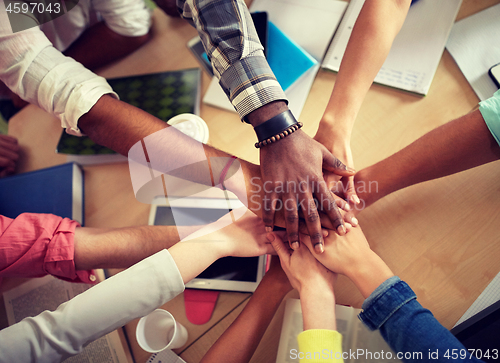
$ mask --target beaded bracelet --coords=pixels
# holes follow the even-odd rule
[[[269,144],[277,141],[287,136],[302,127],[302,123],[297,122],[290,110],[286,110],[254,128],[259,141],[255,145],[256,148],[260,148]]]
[[[265,146],[280,140],[291,134],[302,127],[303,125],[300,121],[296,124],[291,126],[282,132],[260,142],[255,143],[255,147],[258,148]]]

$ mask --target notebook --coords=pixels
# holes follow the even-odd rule
[[[121,100],[139,108],[166,122],[174,116],[184,113],[200,114],[201,72],[199,68],[188,69],[143,75],[109,79],[108,83],[119,96]],[[97,144],[87,137],[77,137],[63,132],[55,152],[69,155],[67,161],[79,162],[81,165],[127,161],[126,157],[117,153],[110,149]]]
[[[380,84],[422,95],[427,94],[439,63],[447,40],[461,4],[462,0],[420,0],[412,4],[402,28],[394,41],[386,60],[373,82]],[[334,37],[322,64],[323,68],[338,72],[342,59],[354,25],[365,0],[351,0],[344,16]]]
[[[84,182],[82,169],[75,163],[68,163],[40,170],[11,176],[0,179],[0,214],[10,218],[15,218],[22,213],[47,213],[56,215],[65,218],[69,218],[77,221],[83,225],[84,219]]]

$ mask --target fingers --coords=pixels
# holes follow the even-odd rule
[[[274,238],[272,238],[271,244],[275,251],[282,262],[287,261],[291,253],[287,245],[283,241],[277,233],[270,233],[274,235]]]
[[[319,191],[319,195],[321,203],[322,210],[329,218],[331,222],[333,227],[339,235],[345,235],[346,231],[346,228],[344,223],[344,219],[341,213],[337,203],[342,204],[346,208],[347,203],[337,202],[332,193],[328,189],[325,184],[320,184]]]
[[[352,176],[347,178],[343,179],[343,186],[345,193],[345,197],[347,201],[354,204],[358,204],[360,203],[360,199],[358,197],[355,189],[354,176]]]
[[[302,194],[305,196],[304,201],[301,205],[302,211],[304,215],[305,220],[311,241],[316,253],[322,253],[324,250],[324,242],[319,214],[317,209],[316,202],[313,198],[311,194]],[[334,202],[335,208],[339,209],[338,208]]]
[[[263,209],[262,218],[264,222],[267,232],[271,232],[274,227],[274,217],[276,208],[277,198],[276,193],[272,192],[266,192],[263,201],[264,208]]]
[[[323,168],[341,176],[352,176],[355,174],[355,170],[347,166],[325,149],[323,151]]]
[[[303,235],[308,235],[309,233],[307,226],[303,220],[300,220],[299,225],[299,237],[301,241],[301,239],[300,235],[305,234]],[[325,238],[330,234],[329,229],[325,228],[324,229],[323,223],[322,224],[321,222],[322,226],[321,232],[324,239]],[[324,221],[324,217],[323,219],[320,212],[320,221]]]
[[[285,199],[283,203],[286,228],[289,242],[291,248],[295,249],[299,247],[299,235],[298,231],[299,225],[298,206],[296,197],[292,194],[287,194]]]

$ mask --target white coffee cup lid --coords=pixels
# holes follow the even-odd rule
[[[167,123],[187,135],[198,141],[203,143],[207,143],[209,138],[209,130],[207,125],[205,121],[200,117],[196,115],[188,113],[183,113],[185,114],[180,114],[170,119]]]

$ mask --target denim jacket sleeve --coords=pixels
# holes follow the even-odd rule
[[[446,328],[441,325],[429,310],[423,308],[417,300],[414,292],[405,282],[394,276],[383,283],[373,292],[363,304],[363,310],[359,315],[360,320],[371,330],[379,329],[382,336],[396,353],[404,353],[400,356],[404,362],[420,362],[424,361],[441,362],[482,362],[466,353],[466,359],[460,359],[460,350],[465,353],[466,349]],[[458,353],[459,359],[445,358],[446,352],[451,357],[453,348]]]

